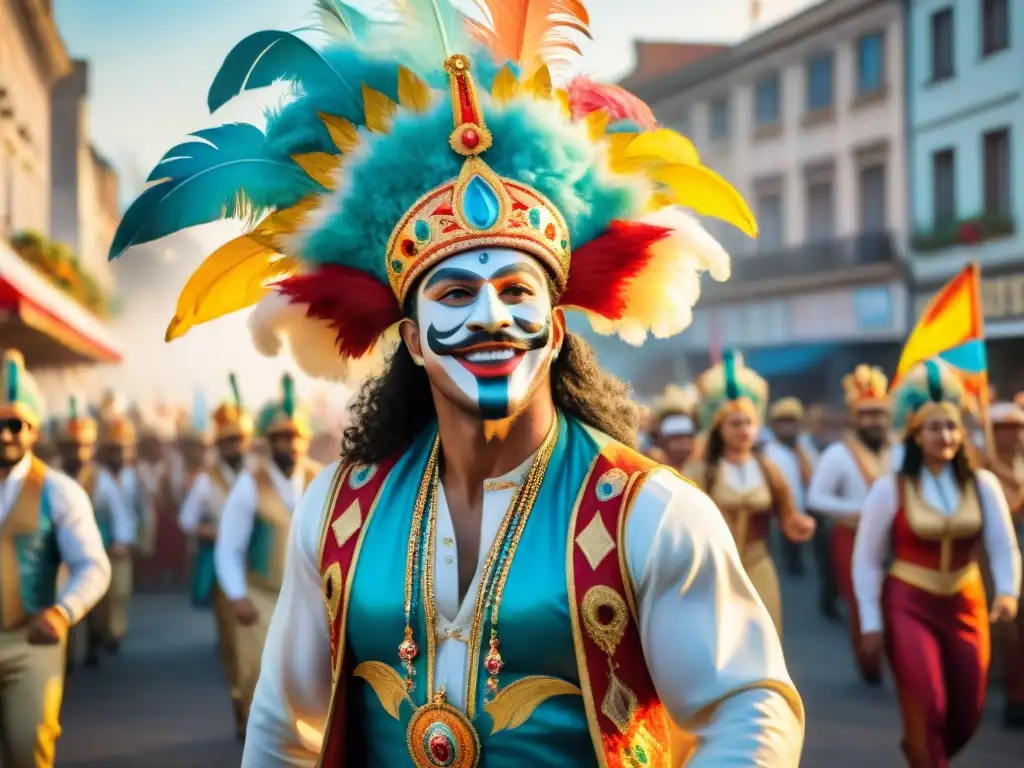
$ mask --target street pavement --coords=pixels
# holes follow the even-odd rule
[[[231,709],[216,661],[212,616],[189,609],[183,595],[145,595],[137,597],[132,607],[130,635],[120,656],[105,658],[100,669],[78,668],[68,683],[63,713],[64,731],[58,746],[58,768],[229,768],[240,765],[241,748],[233,739]],[[855,679],[843,625],[830,623],[817,615],[811,575],[802,579],[784,578],[786,652],[792,674],[802,694],[807,712],[807,731],[803,763],[804,768],[900,768],[903,764],[897,748],[901,724],[891,683],[880,689],[867,689]],[[993,686],[985,721],[969,748],[952,763],[957,768],[1020,768],[1024,763],[1024,734],[1002,731],[999,721],[1000,691]]]

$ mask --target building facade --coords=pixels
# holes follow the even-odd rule
[[[1024,325],[1024,121],[1024,5],[1014,0],[908,0],[907,4],[907,104],[912,230],[910,245],[914,277],[914,310],[917,315],[943,283],[972,259],[982,264],[982,296],[989,347],[990,372],[999,389],[1006,391],[1024,390],[1024,355],[1019,354]]]
[[[814,398],[839,396],[839,379],[858,361],[894,366],[910,312],[905,269],[899,253],[908,231],[905,161],[903,8],[894,0],[827,0],[736,45],[633,88],[653,108],[661,123],[692,138],[704,163],[730,181],[749,202],[760,226],[760,238],[753,242],[729,226],[707,222],[733,256],[733,278],[726,284],[707,283],[691,329],[677,339],[653,345],[651,353],[673,357],[675,377],[695,374],[717,348],[735,347],[772,382],[774,393]],[[595,341],[606,360],[618,357],[613,341]]]

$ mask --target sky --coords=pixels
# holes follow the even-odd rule
[[[295,29],[312,24],[312,0],[178,0],[174,2],[111,0],[55,0],[54,7],[60,31],[73,57],[89,61],[89,122],[94,144],[120,170],[123,196],[128,203],[161,155],[191,131],[228,121],[258,121],[262,107],[281,98],[279,92],[246,93],[211,117],[205,103],[208,86],[228,50],[249,33],[263,29]],[[126,313],[119,328],[128,353],[125,366],[117,373],[118,383],[132,398],[145,398],[157,394],[186,399],[197,385],[218,396],[229,370],[237,371],[258,399],[273,396],[284,361],[263,361],[249,346],[243,313],[197,328],[184,338],[164,347],[163,330],[172,314],[179,284],[166,285],[171,263],[175,276],[198,265],[207,254],[241,231],[232,223],[218,223],[165,239],[126,257],[152,260],[153,281],[160,287],[142,301],[125,300]],[[740,39],[811,5],[817,0],[762,0],[763,12],[755,28],[749,20],[750,0],[588,0],[594,42],[585,49],[583,69],[596,77],[614,80],[631,70],[634,39],[728,42]]]

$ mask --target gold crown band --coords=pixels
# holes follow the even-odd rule
[[[912,432],[918,431],[930,419],[951,419],[959,426],[963,425],[962,411],[960,407],[954,403],[947,401],[936,402],[930,401],[924,404],[913,413],[908,422],[908,429]]]

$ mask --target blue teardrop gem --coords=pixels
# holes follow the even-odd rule
[[[489,229],[495,225],[500,214],[500,204],[499,199],[493,188],[479,175],[474,175],[464,189],[462,199],[462,209],[467,222],[476,229],[481,230]]]

